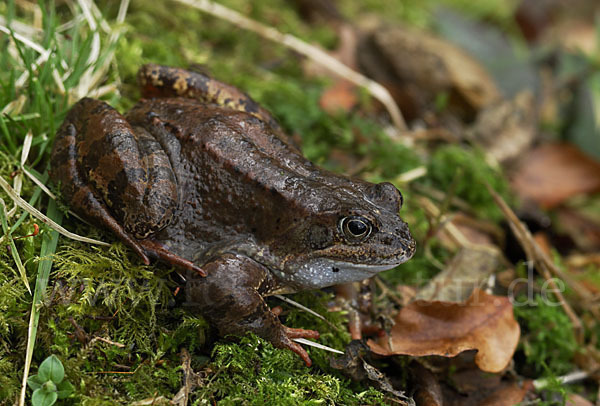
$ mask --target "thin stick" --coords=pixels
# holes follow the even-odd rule
[[[584,299],[588,299],[592,295],[571,278],[569,278],[553,264],[534,239],[526,225],[521,222],[513,211],[502,198],[490,185],[486,183],[486,187],[497,205],[502,211],[509,223],[511,229],[519,241],[526,254],[527,258],[533,262],[540,272],[550,285],[554,294],[563,308],[565,312],[572,322],[575,336],[579,344],[582,344],[584,340],[583,333],[583,324],[569,303],[567,302],[551,277],[551,272],[567,281],[572,288]],[[594,314],[594,309],[588,309]]]
[[[174,0],[180,3],[190,6],[227,21],[237,26],[256,33],[263,37],[283,45],[305,56],[326,68],[335,74],[353,83],[366,89],[385,106],[395,126],[401,131],[407,131],[406,123],[399,108],[386,88],[347,66],[321,49],[289,34],[284,34],[275,29],[248,18],[237,12],[208,0]]]

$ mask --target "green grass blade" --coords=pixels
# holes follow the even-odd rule
[[[6,206],[4,200],[0,198],[0,220],[5,237],[9,239],[9,243],[11,250],[12,255],[18,270],[20,276],[22,280],[31,295],[31,289],[27,277],[26,271],[24,267],[11,234],[11,231],[8,225],[6,214]]]
[[[53,230],[49,232],[49,239],[47,236],[43,239],[40,254],[40,261],[38,265],[38,270],[35,287],[28,330],[28,339],[25,357],[25,361],[20,400],[19,405],[25,406],[25,398],[27,386],[27,380],[31,364],[32,356],[36,338],[39,319],[39,310],[48,282],[53,260],[52,257],[56,250],[59,233]],[[54,201],[50,199],[46,215],[57,223],[62,223],[62,213],[58,209]]]

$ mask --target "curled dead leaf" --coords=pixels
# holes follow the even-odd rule
[[[397,316],[389,337],[383,337],[375,341],[369,339],[368,344],[374,353],[385,356],[396,355],[426,356],[433,355],[452,357],[466,350],[478,350],[474,361],[480,369],[487,372],[499,372],[508,366],[517,346],[520,334],[520,327],[514,318],[512,304],[508,298],[490,295],[477,288],[465,303],[451,303],[435,301],[416,301],[403,308]]]

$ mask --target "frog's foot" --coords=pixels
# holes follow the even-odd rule
[[[206,271],[192,262],[171,252],[161,244],[155,241],[148,239],[140,240],[139,243],[146,253],[161,260],[162,261],[183,270],[190,270],[205,278],[207,275]]]
[[[314,330],[308,330],[296,328],[290,328],[282,325],[284,337],[279,344],[275,343],[276,346],[286,348],[294,352],[300,356],[307,366],[312,366],[312,361],[306,351],[299,343],[292,341],[292,339],[297,338],[318,339],[320,336],[319,332]]]

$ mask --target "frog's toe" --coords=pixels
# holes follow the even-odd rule
[[[312,366],[312,361],[309,356],[305,349],[298,343],[291,340],[297,338],[303,338],[318,339],[320,335],[318,331],[312,330],[308,330],[295,328],[291,328],[284,326],[283,327],[285,338],[283,339],[282,346],[294,352],[299,355],[301,359],[305,362],[306,366]]]
[[[311,330],[296,328],[291,328],[284,326],[285,332],[288,338],[292,339],[295,338],[299,338],[318,339],[320,336],[319,332],[315,330]]]
[[[286,347],[287,348],[292,351],[299,355],[301,359],[305,362],[306,366],[309,367],[312,365],[312,361],[304,348],[299,344],[290,340]]]
[[[166,263],[183,270],[190,270],[203,277],[207,277],[207,272],[202,268],[190,261],[170,251],[161,244],[150,239],[145,239],[138,242],[142,246],[146,253]]]

